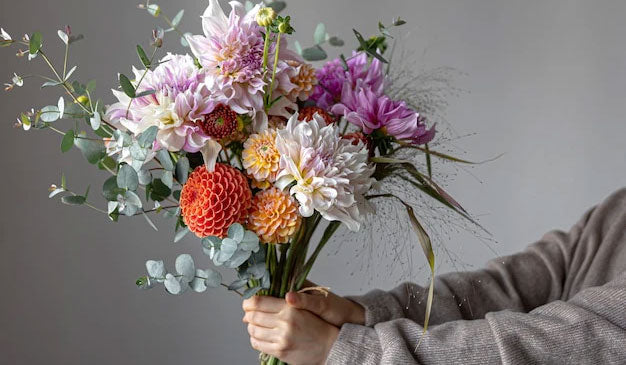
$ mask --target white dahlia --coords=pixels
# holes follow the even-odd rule
[[[289,120],[285,128],[277,132],[276,146],[281,156],[276,186],[283,189],[295,181],[290,190],[300,204],[300,213],[306,217],[311,216],[316,209],[325,219],[341,221],[352,231],[358,231],[362,218],[361,211],[367,203],[363,197],[375,180],[371,177],[374,171],[374,166],[368,163],[368,149],[361,141],[354,145],[350,140],[342,139],[335,124],[327,125],[317,113],[310,122],[300,122],[296,113]]]

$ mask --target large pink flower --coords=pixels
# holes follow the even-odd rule
[[[204,82],[206,77],[203,72],[196,67],[192,57],[188,55],[178,55],[168,54],[154,70],[148,70],[140,85],[137,80],[142,80],[143,70],[132,69],[135,75],[134,83],[137,88],[137,93],[149,90],[154,90],[153,94],[137,98],[131,100],[125,93],[118,90],[112,90],[118,101],[107,109],[107,117],[113,123],[124,127],[134,134],[139,134],[151,126],[157,126],[159,130],[157,136],[155,148],[164,147],[171,151],[179,151],[198,152],[207,142],[210,138],[195,122],[201,120],[207,114],[211,112],[217,103],[212,97]]]
[[[255,119],[255,130],[264,129],[267,124],[267,117],[264,112],[263,95],[266,84],[263,68],[264,30],[255,22],[255,17],[261,5],[258,5],[246,13],[244,5],[237,1],[230,1],[231,9],[228,18],[216,0],[210,0],[209,5],[202,17],[203,35],[194,35],[186,37],[192,50],[208,74],[206,83],[212,94],[216,97],[224,100],[226,104],[239,114],[247,114]],[[279,75],[289,67],[283,61],[289,59],[297,59],[296,55],[287,50],[287,43],[281,41],[280,62],[277,79],[279,83],[286,79]],[[271,46],[269,60],[273,60],[274,45]],[[290,89],[294,87],[285,84],[283,88]]]
[[[316,101],[317,106],[326,109],[330,109],[332,105],[338,102],[346,81],[351,88],[360,87],[369,87],[378,95],[382,94],[384,90],[384,82],[383,65],[379,60],[374,59],[369,63],[366,52],[353,52],[352,56],[346,60],[347,70],[345,70],[343,62],[338,58],[326,63],[322,68],[317,71],[318,87],[317,85],[311,98]]]
[[[434,126],[428,129],[423,119],[419,114],[408,107],[404,101],[395,101],[384,95],[380,95],[370,88],[362,87],[351,88],[347,80],[342,91],[341,102],[332,107],[332,113],[344,116],[347,121],[361,128],[367,134],[379,130],[398,139],[409,140],[416,144],[428,143],[434,138],[435,130]]]

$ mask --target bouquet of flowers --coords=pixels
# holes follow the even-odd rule
[[[223,286],[245,298],[257,295],[284,297],[287,292],[302,290],[308,275],[325,245],[341,225],[351,231],[359,231],[366,215],[376,215],[374,200],[389,199],[403,207],[434,274],[435,260],[430,239],[411,203],[385,188],[386,179],[401,178],[408,188],[421,193],[471,221],[465,210],[433,180],[431,159],[437,158],[456,163],[471,163],[428,148],[436,133],[435,127],[411,100],[397,99],[388,92],[390,63],[386,54],[391,29],[405,23],[397,18],[389,25],[379,24],[379,33],[367,39],[354,29],[358,49],[315,68],[308,62],[326,59],[325,45],[343,46],[342,39],[328,35],[323,24],[316,26],[313,46],[304,49],[297,43],[292,51],[287,40],[294,31],[290,17],[277,15],[286,5],[281,1],[259,4],[232,2],[229,14],[222,9],[217,0],[211,0],[202,17],[202,35],[181,32],[182,10],[173,19],[163,15],[159,6],[148,2],[138,6],[168,23],[169,28],[153,30],[150,53],[136,46],[141,68],[133,68],[131,77],[119,73],[119,88],[111,91],[117,101],[107,106],[95,96],[95,81],[82,83],[72,77],[76,67],[68,68],[68,49],[83,36],[73,36],[69,27],[57,32],[66,51],[61,70],[47,57],[39,31],[15,41],[3,28],[0,41],[2,46],[25,46],[16,55],[46,62],[53,76],[31,75],[45,79],[42,87],[56,87],[64,92],[56,104],[21,113],[16,124],[24,129],[50,130],[61,135],[61,151],[78,148],[90,163],[112,174],[101,187],[108,206],[102,209],[89,202],[89,196],[72,191],[63,177],[59,186],[52,185],[49,197],[59,196],[64,204],[86,206],[101,212],[114,222],[122,216],[142,216],[156,230],[148,214],[162,214],[175,220],[175,242],[193,231],[213,264],[235,270],[235,280],[225,283],[219,270],[198,267],[189,254],[178,255],[171,271],[160,260],[146,261],[147,274],[137,279],[137,286],[148,289],[162,283],[168,293],[177,295],[187,291],[203,292],[209,288]],[[161,55],[165,33],[178,33],[182,43],[191,53]],[[16,74],[5,89],[22,86],[26,77]],[[317,229],[324,230],[318,243],[311,240]],[[432,304],[432,280],[425,324]],[[416,156],[424,156],[421,166],[414,162]],[[277,363],[276,359],[265,357],[262,362]],[[63,120],[75,120],[63,127]],[[83,121],[88,132],[80,129]]]

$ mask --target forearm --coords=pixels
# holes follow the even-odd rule
[[[484,318],[486,313],[505,309],[526,312],[561,297],[563,283],[567,274],[570,253],[576,245],[592,211],[590,211],[568,232],[553,231],[543,236],[541,240],[531,245],[521,253],[491,260],[484,269],[471,272],[460,272],[445,274],[437,277],[435,283],[435,296],[431,316],[431,324],[438,324],[453,320]],[[388,292],[374,290],[362,296],[347,297],[365,307],[366,326],[372,326],[379,322],[402,318],[407,318],[421,324],[424,317],[427,289],[412,283],[405,283]]]
[[[431,327],[426,334],[422,336],[423,328],[418,324],[405,318],[376,324],[373,328],[348,324],[343,326],[328,359],[328,364],[358,363],[363,364],[396,363],[444,364],[456,363],[479,364],[504,363],[626,363],[626,354],[623,350],[623,345],[626,341],[626,318],[623,314],[623,307],[626,300],[626,272],[612,282],[603,286],[586,289],[567,302],[556,301],[537,308],[529,313],[504,311],[486,314],[485,319],[469,321],[458,320]]]

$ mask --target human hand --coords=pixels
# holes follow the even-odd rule
[[[308,293],[297,293],[293,292],[287,293],[286,302],[292,307],[309,311],[315,314],[327,322],[339,327],[346,323],[351,323],[360,325],[364,325],[365,321],[365,310],[361,305],[348,299],[338,296],[330,291],[325,295],[312,291]],[[307,282],[307,286],[316,286],[314,284]],[[310,293],[318,293],[316,294],[308,294]]]
[[[243,322],[248,323],[248,332],[250,336],[250,343],[254,349],[273,356],[287,363],[296,365],[303,364],[324,364],[327,357],[339,333],[339,328],[325,321],[309,311],[300,309],[287,304],[285,300],[267,296],[255,296],[243,302],[244,317]]]

